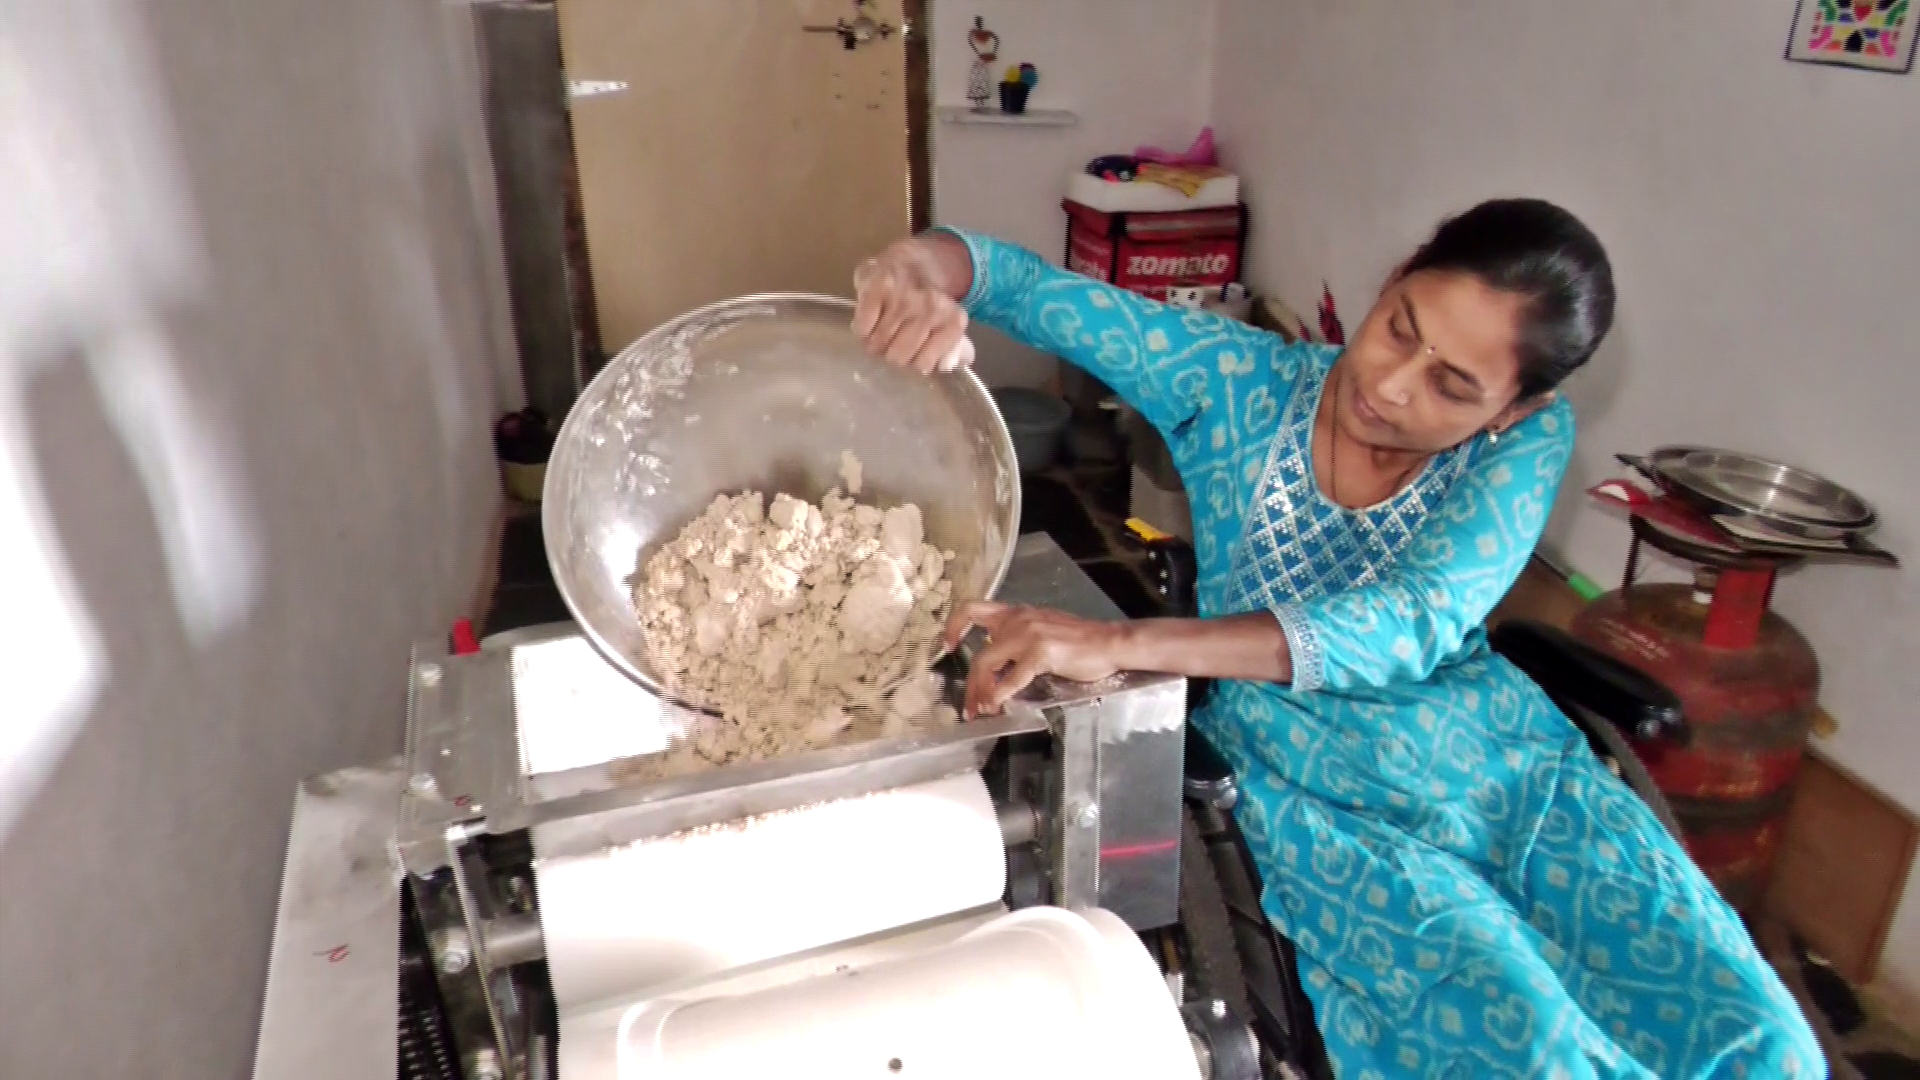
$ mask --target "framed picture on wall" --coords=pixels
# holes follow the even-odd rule
[[[1799,0],[1786,55],[1788,60],[1845,66],[1904,74],[1910,70],[1914,59],[1914,18],[1911,0]]]

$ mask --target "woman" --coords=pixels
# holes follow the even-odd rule
[[[1553,388],[1591,356],[1611,324],[1614,295],[1608,259],[1594,235],[1564,210],[1537,200],[1490,201],[1449,221],[1395,273],[1346,349],[1296,344],[1213,315],[1171,308],[1051,267],[1029,252],[979,236],[944,230],[894,245],[859,269],[856,329],[878,356],[928,372],[970,363],[969,316],[1083,368],[1127,398],[1167,439],[1192,500],[1202,617],[1107,625],[1048,611],[980,603],[956,611],[949,640],[978,625],[990,634],[968,691],[969,714],[994,711],[1042,672],[1084,681],[1135,668],[1222,680],[1192,722],[1226,754],[1243,786],[1239,817],[1264,879],[1264,910],[1296,946],[1329,1054],[1343,1080],[1401,1077],[1818,1077],[1826,1071],[1810,1030],[1736,918],[1644,805],[1594,757],[1580,733],[1526,677],[1487,649],[1481,624],[1537,543],[1574,441],[1573,413]]]

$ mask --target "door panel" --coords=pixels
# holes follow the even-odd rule
[[[663,321],[710,302],[759,292],[802,291],[847,296],[856,263],[909,230],[908,158],[901,0],[875,0],[870,17],[897,28],[889,37],[846,50],[837,35],[801,29],[857,17],[852,0],[558,0],[563,62],[571,80],[623,82],[627,89],[575,99],[573,120],[588,251],[604,347],[610,355]]]

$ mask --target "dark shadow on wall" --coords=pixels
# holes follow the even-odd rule
[[[190,399],[210,417],[220,456],[233,464],[263,573],[240,623],[196,644],[176,608],[149,493],[81,352],[71,349],[25,384],[31,462],[60,544],[105,650],[106,681],[68,750],[0,844],[6,879],[0,912],[0,1075],[198,1079],[249,1075],[293,786],[302,776],[391,754],[400,746],[407,642],[446,624],[471,597],[498,496],[485,426],[492,411],[486,332],[463,152],[448,102],[441,4],[171,2],[139,5],[211,271],[198,297],[154,313]],[[106,307],[79,316],[106,325],[123,313]]]
[[[135,466],[106,416],[84,360],[72,356],[44,369],[28,386],[23,403],[33,418],[32,459],[82,602],[103,646],[106,684],[54,771],[13,823],[0,857],[8,868],[4,902],[0,902],[0,969],[10,986],[0,1028],[0,1075],[181,1075],[231,1057],[236,1047],[192,995],[210,990],[206,976],[254,947],[236,934],[230,896],[259,896],[277,874],[272,862],[248,857],[248,839],[236,835],[235,808],[267,805],[257,737],[238,721],[248,713],[246,684],[259,666],[244,635],[196,651],[176,614],[155,520]],[[78,1038],[78,1016],[114,1017]],[[37,972],[30,994],[18,981]]]

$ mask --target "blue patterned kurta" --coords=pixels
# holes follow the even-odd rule
[[[1263,875],[1265,912],[1295,944],[1329,1053],[1342,1080],[1520,1077],[1821,1077],[1827,1071],[1808,1026],[1733,914],[1642,802],[1597,760],[1580,734],[1531,681],[1486,647],[1482,620],[1517,577],[1539,537],[1573,445],[1573,413],[1559,400],[1492,442],[1480,437],[1435,458],[1403,492],[1365,511],[1340,508],[1322,495],[1310,466],[1313,419],[1336,349],[1296,344],[1213,315],[1171,308],[1049,266],[1028,251],[961,232],[976,267],[965,306],[977,320],[1082,367],[1122,395],[1164,435],[1190,492],[1203,616],[1272,611],[1291,646],[1293,685],[1224,681],[1193,722],[1223,750],[1243,785],[1238,817]]]

